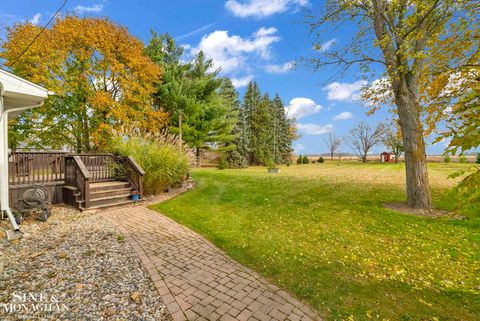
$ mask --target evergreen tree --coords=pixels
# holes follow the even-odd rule
[[[199,164],[202,149],[209,149],[216,146],[221,146],[233,140],[235,136],[232,134],[236,123],[235,113],[231,108],[230,104],[225,104],[218,91],[222,83],[222,79],[218,77],[218,71],[209,72],[213,67],[213,60],[207,60],[201,50],[193,61],[192,70],[188,73],[188,78],[184,81],[189,83],[189,91],[188,104],[191,114],[185,114],[184,125],[184,140],[192,147],[196,149],[197,163]]]
[[[175,44],[174,39],[167,34],[158,35],[152,32],[152,38],[145,51],[155,63],[161,66],[163,71],[162,83],[158,85],[155,97],[157,108],[167,111],[170,117],[170,130],[174,133],[180,133],[180,115],[182,119],[182,139],[191,147],[195,149],[197,158],[197,164],[200,163],[201,150],[222,146],[234,139],[233,131],[235,127],[237,116],[232,104],[226,103],[226,98],[220,95],[220,87],[224,81],[218,75],[218,70],[212,71],[214,63],[206,58],[203,52],[199,52],[192,62],[186,63],[180,61],[184,50]]]
[[[249,166],[246,158],[248,150],[248,143],[246,135],[244,116],[243,109],[239,100],[239,96],[237,91],[229,78],[226,77],[222,79],[222,83],[219,90],[219,94],[223,102],[231,112],[231,116],[235,124],[232,134],[235,138],[233,142],[229,142],[222,148],[226,156],[226,160],[229,168],[243,168]]]
[[[272,102],[273,126],[274,135],[273,140],[273,149],[274,157],[273,161],[277,164],[282,164],[290,162],[291,158],[292,148],[291,148],[293,137],[290,129],[292,125],[290,121],[287,117],[284,105],[281,99],[277,93]]]
[[[278,94],[271,100],[267,94],[262,95],[256,82],[251,82],[248,86],[244,98],[243,117],[246,124],[244,128],[247,133],[248,141],[248,157],[249,163],[254,165],[277,164],[289,163],[292,150],[291,146],[293,138],[291,127],[292,125],[286,114],[284,105]]]
[[[158,84],[154,95],[156,108],[168,112],[170,117],[169,124],[172,131],[178,133],[179,119],[180,114],[189,114],[195,111],[188,109],[189,105],[188,87],[185,80],[189,71],[192,67],[192,63],[182,63],[181,58],[183,54],[183,48],[176,45],[175,40],[167,33],[159,35],[151,30],[152,37],[144,52],[151,58],[151,60],[161,67],[162,71],[162,81]]]
[[[245,93],[244,98],[243,105],[245,128],[246,135],[248,143],[248,148],[247,159],[250,164],[255,164],[257,159],[256,155],[257,155],[258,140],[255,136],[257,129],[257,124],[256,115],[261,98],[261,95],[258,86],[256,82],[250,82]]]

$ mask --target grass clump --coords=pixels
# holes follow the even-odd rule
[[[166,132],[159,134],[148,133],[132,130],[125,132],[113,134],[110,148],[113,153],[123,156],[132,156],[145,171],[144,182],[144,190],[147,195],[156,195],[162,193],[166,187],[182,181],[187,175],[192,158],[192,154],[188,147],[181,144],[176,136]]]

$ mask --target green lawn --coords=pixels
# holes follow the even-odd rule
[[[252,168],[244,170],[220,170],[208,169],[194,170],[192,174],[198,185],[196,189],[167,202],[152,207],[158,211],[202,234],[238,261],[258,271],[273,282],[286,289],[315,308],[328,320],[480,320],[480,217],[471,214],[470,220],[434,219],[402,215],[382,207],[385,202],[404,201],[404,169],[402,164],[363,164],[356,162],[344,163],[340,166],[328,162],[323,164],[298,165],[282,168],[282,174],[267,174],[265,168]],[[445,177],[465,164],[431,164],[429,168],[434,204],[440,208],[451,209],[454,205],[448,191],[456,182]]]

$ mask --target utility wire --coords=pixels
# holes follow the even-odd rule
[[[13,67],[18,61],[28,50],[34,43],[43,32],[50,24],[57,15],[64,7],[67,4],[68,0],[64,0],[64,1],[60,8],[54,13],[50,19],[47,24],[44,25],[40,31],[29,44],[15,60],[10,66],[11,67]]]

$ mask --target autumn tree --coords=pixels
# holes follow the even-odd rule
[[[376,145],[380,143],[382,139],[383,127],[381,124],[374,127],[369,125],[364,122],[360,122],[357,126],[353,128],[347,138],[350,146],[354,152],[363,162],[367,162],[367,156],[370,150]]]
[[[343,72],[353,65],[360,64],[362,70],[370,72],[373,64],[377,64],[385,70],[386,78],[392,89],[395,111],[398,115],[405,149],[407,192],[407,204],[413,208],[430,209],[432,205],[427,171],[424,136],[424,130],[421,119],[422,111],[419,96],[420,86],[425,66],[431,53],[435,51],[436,43],[448,34],[450,25],[478,8],[478,1],[434,0],[363,0],[349,1],[327,0],[326,9],[320,18],[311,15],[310,24],[313,30],[320,36],[326,28],[352,22],[357,24],[359,30],[356,37],[346,46],[337,50],[324,50],[318,42],[315,47],[323,53],[323,58],[312,58],[313,65],[318,68],[328,65],[339,65]]]
[[[326,138],[324,138],[324,142],[328,149],[331,157],[331,160],[333,160],[335,152],[336,152],[338,148],[341,144],[341,139],[337,138],[335,134],[331,133],[330,132]]]
[[[154,84],[160,81],[161,70],[143,53],[143,44],[128,33],[127,29],[105,19],[68,16],[56,20],[51,29],[44,30],[20,59],[17,58],[40,32],[40,27],[27,23],[17,24],[7,30],[7,39],[3,44],[0,56],[4,61],[4,66],[18,75],[47,88],[55,93],[42,108],[24,114],[16,120],[13,128],[17,128],[23,124],[28,123],[30,127],[20,134],[19,140],[27,141],[28,136],[33,134],[36,138],[33,142],[43,147],[66,148],[80,152],[103,148],[107,142],[111,129],[133,124],[142,129],[157,131],[165,126],[167,115],[162,111],[152,109],[151,95],[154,90]],[[14,132],[12,137],[19,137]]]
[[[431,76],[422,87],[422,97],[431,112],[428,124],[445,119],[443,128],[439,130],[440,134],[436,141],[445,140],[450,141],[444,153],[454,155],[459,153],[460,155],[479,148],[480,142],[480,9],[476,14],[476,19],[472,19],[465,29],[465,21],[459,21],[451,26],[453,32],[450,36],[442,38],[437,44],[437,49],[430,57],[432,62],[425,67]],[[466,175],[455,189],[458,196],[458,207],[473,213],[480,213],[480,169],[479,165],[473,165],[468,172],[460,171],[453,176]],[[461,38],[461,42],[456,40]]]
[[[398,163],[400,157],[403,153],[404,152],[404,148],[403,141],[401,137],[401,133],[397,131],[393,131],[390,127],[386,127],[384,131],[384,133],[382,139],[383,144],[395,155],[395,162]]]

